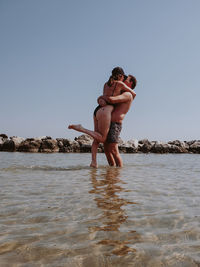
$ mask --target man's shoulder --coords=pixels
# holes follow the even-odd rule
[[[124,91],[123,93],[122,91],[122,95],[126,97],[128,100],[132,100],[133,98],[131,93],[129,92]]]

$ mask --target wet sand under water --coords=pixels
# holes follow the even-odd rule
[[[181,154],[182,155],[126,154],[122,155],[125,167],[121,168],[108,167],[103,153],[98,155],[98,159],[100,167],[96,169],[88,168],[91,154],[40,154],[10,153],[0,152],[0,267],[15,266],[50,266],[54,267],[61,266],[152,266],[200,266],[200,196],[199,192],[200,184],[200,160],[199,155]]]

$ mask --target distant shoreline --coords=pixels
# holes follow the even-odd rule
[[[35,138],[26,138],[18,137],[14,136],[9,138],[6,134],[0,134],[0,151],[11,152],[20,152],[43,153],[90,153],[93,139],[87,135],[82,135],[77,137],[73,140],[62,138],[58,138],[54,139],[48,136],[46,136]],[[147,139],[139,140],[133,139],[125,142],[120,139],[119,145],[119,149],[121,153],[157,153],[161,154],[168,153],[191,153],[200,154],[200,140],[182,141],[177,140],[173,141],[166,142],[154,141],[150,141]],[[104,152],[103,144],[100,144],[98,152]]]

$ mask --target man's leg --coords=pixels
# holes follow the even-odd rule
[[[110,166],[116,166],[116,163],[111,151],[110,150],[109,145],[106,141],[104,144],[104,152],[106,156],[108,163]]]
[[[119,152],[118,145],[118,143],[109,143],[108,145],[108,149],[112,155],[116,164],[116,166],[121,167],[123,167],[123,162]]]
[[[119,152],[118,147],[118,143],[119,137],[122,127],[121,123],[115,122],[111,122],[110,128],[109,131],[105,145],[105,151],[107,158],[109,164],[113,166],[113,165],[115,166],[122,167],[123,165],[122,159]]]

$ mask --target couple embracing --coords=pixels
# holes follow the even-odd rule
[[[85,128],[79,124],[77,125],[73,124],[68,126],[69,129],[73,129],[80,132],[90,135],[94,140],[92,146],[92,160],[90,166],[93,167],[97,167],[97,163],[96,158],[99,143],[104,143],[104,151],[106,155],[108,162],[110,166],[116,166],[121,167],[123,166],[123,162],[119,152],[118,145],[119,136],[122,128],[122,122],[126,114],[129,110],[133,100],[135,98],[136,94],[133,89],[136,87],[137,82],[134,76],[130,75],[126,76],[122,68],[120,67],[116,67],[112,70],[112,74],[109,79],[105,84],[103,90],[103,95],[99,97],[97,101],[99,105],[97,107],[94,112],[93,119],[94,117],[94,131],[89,130]]]

